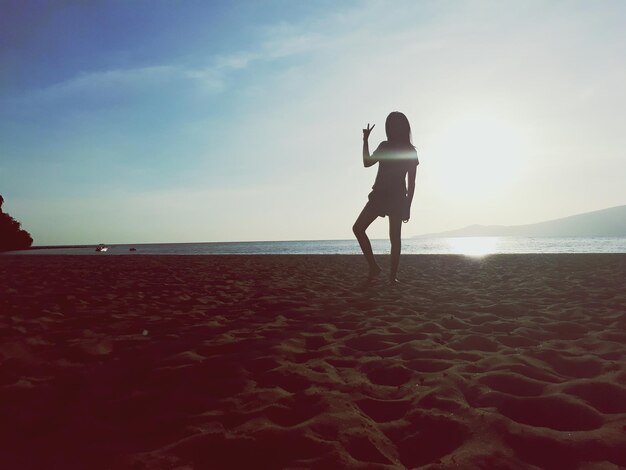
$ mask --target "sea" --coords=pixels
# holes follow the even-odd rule
[[[291,254],[305,255],[320,254],[361,254],[357,240],[311,240],[309,241],[255,241],[231,242],[167,243],[133,244],[109,244],[106,252],[98,252],[95,245],[52,247],[35,247],[28,250],[5,252],[4,255],[46,255],[53,254],[107,256],[126,255],[208,255]],[[491,254],[507,254],[590,253],[626,253],[626,237],[578,237],[560,238],[556,237],[544,238],[516,237],[456,237],[452,238],[411,238],[402,241],[402,254],[459,254],[469,256],[485,256]],[[390,252],[389,239],[373,239],[372,246],[375,254],[385,254]]]

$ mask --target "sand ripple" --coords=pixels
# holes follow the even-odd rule
[[[9,468],[173,469],[236,468],[428,468],[569,469],[626,467],[626,255],[501,255],[477,260],[454,256],[417,256],[402,258],[402,285],[366,284],[363,278],[364,260],[351,256],[61,257],[0,257],[0,461]]]

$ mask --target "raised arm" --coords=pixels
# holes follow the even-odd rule
[[[375,126],[375,124],[370,127],[368,122],[367,128],[363,130],[363,149],[362,154],[364,167],[369,167],[375,164],[378,161],[370,156],[369,148],[368,139],[371,132]]]

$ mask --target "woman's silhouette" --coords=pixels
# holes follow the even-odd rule
[[[398,268],[401,248],[401,233],[402,221],[407,222],[410,217],[410,208],[414,193],[417,166],[419,162],[415,148],[411,142],[411,133],[409,121],[403,113],[393,112],[388,115],[385,123],[387,140],[382,142],[370,157],[368,138],[375,125],[363,129],[363,163],[366,168],[379,163],[378,172],[367,203],[354,224],[353,231],[368,262],[370,279],[381,273],[381,269],[374,258],[370,241],[366,234],[366,230],[377,217],[389,216],[389,233],[391,245],[391,263],[389,277],[390,283],[398,283],[396,277]],[[405,181],[408,174],[408,189]]]

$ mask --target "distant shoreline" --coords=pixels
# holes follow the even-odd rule
[[[350,242],[356,240],[352,238],[345,239],[321,239],[311,240],[307,239],[297,240],[250,240],[218,241],[175,242],[167,242],[103,243],[107,246],[137,246],[160,245],[181,245],[204,244],[240,244],[263,243],[308,243],[331,242]],[[432,239],[465,238],[543,238],[547,239],[568,238],[579,239],[590,238],[602,238],[617,239],[626,238],[626,235],[597,235],[593,236],[581,235],[572,235],[568,236],[560,235],[533,236],[529,235],[446,235],[441,232],[403,237],[403,240]],[[85,244],[51,245],[35,245],[25,249],[26,250],[55,249],[60,248],[84,248],[95,247],[100,243],[89,243]],[[374,241],[387,241],[387,238],[369,238]]]
[[[92,247],[96,248],[97,244],[89,244],[85,245],[52,245],[32,246],[21,251],[35,250],[50,249],[62,249],[85,248]]]
[[[189,255],[266,254],[273,255],[290,254],[294,255],[313,254],[339,255],[346,254],[362,254],[356,240],[347,240],[227,242],[171,243],[107,244],[108,250],[104,252],[96,251],[96,244],[82,245],[76,244],[35,246],[28,249],[3,252],[8,255],[54,255],[58,254],[108,256],[129,255]],[[408,238],[403,239],[402,255],[435,254],[459,254],[471,256],[481,256],[495,254],[513,254],[534,253],[538,254],[557,253],[626,253],[626,237],[511,237],[454,237]],[[389,241],[385,239],[371,239],[375,254],[385,255],[389,253]]]

